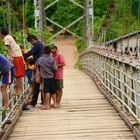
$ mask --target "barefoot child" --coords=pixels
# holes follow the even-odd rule
[[[55,73],[54,79],[55,79],[56,96],[56,103],[57,105],[55,106],[60,107],[61,103],[61,100],[63,92],[63,81],[64,69],[65,63],[63,55],[59,53],[57,46],[53,45],[51,48],[52,53],[55,60],[56,64],[58,68],[58,69]]]
[[[12,84],[13,76],[13,70],[12,66],[13,67],[10,61],[5,57],[1,54],[0,55],[0,70],[2,77],[2,82],[1,89],[3,101],[3,110],[6,111],[4,110],[9,110],[9,100],[7,91],[7,87],[11,82]]]
[[[39,68],[40,72],[40,77],[41,75],[43,85],[44,99],[44,106],[43,104],[42,109],[49,109],[50,107],[50,95],[52,94],[52,96],[56,96],[53,93],[55,93],[54,88],[55,88],[54,83],[54,73],[57,69],[57,67],[54,59],[51,55],[51,51],[50,47],[46,46],[44,49],[44,53],[37,61],[35,65],[35,69]],[[56,100],[54,100],[54,104],[56,104]]]
[[[0,31],[1,34],[0,34],[4,41],[5,46],[8,48],[8,56],[9,60],[13,63],[14,67],[14,75],[16,80],[15,87],[15,93],[13,94],[17,95],[21,94],[22,90],[22,82],[21,77],[25,76],[24,75],[24,60],[22,54],[22,53],[19,46],[16,42],[14,38],[10,35],[8,33],[7,29],[3,28],[1,28]]]
[[[25,62],[25,75],[26,77],[27,75],[28,83],[30,86],[30,92],[31,98],[30,96],[29,102],[31,102],[33,92],[33,88],[32,75],[33,70],[34,66],[33,64],[30,64],[30,61],[32,61],[33,57],[31,56],[27,58]],[[27,51],[24,46],[25,45],[19,45],[21,50],[22,54],[26,53]]]

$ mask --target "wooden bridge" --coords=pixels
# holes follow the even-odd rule
[[[119,114],[115,109],[98,89],[94,82],[93,82],[91,78],[81,71],[74,68],[74,65],[76,61],[76,49],[72,41],[56,41],[61,51],[64,55],[66,60],[65,74],[64,87],[65,85],[61,108],[56,109],[52,108],[49,110],[45,110],[43,111],[37,108],[34,108],[28,111],[24,111],[19,118],[11,133],[8,138],[8,140],[32,140],[32,139],[36,140],[40,139],[41,140],[56,140],[54,139],[61,140],[135,140],[135,136],[127,125],[122,119]],[[133,126],[134,122],[133,123],[131,119],[131,126]]]
[[[24,77],[23,82],[23,93],[18,97],[12,96],[11,91],[11,87],[15,85],[10,85],[8,89],[10,112],[0,112],[0,140],[39,140],[92,140],[140,140],[140,32],[139,28],[140,10],[140,1],[136,1],[132,6],[132,0],[126,1],[121,0],[119,1],[114,0],[108,1],[108,5],[106,11],[106,15],[102,14],[97,23],[103,18],[103,21],[99,30],[96,29],[98,24],[94,24],[94,14],[97,15],[95,8],[93,0],[85,0],[77,2],[74,0],[69,0],[64,3],[72,5],[81,12],[71,19],[72,21],[66,25],[51,18],[55,16],[48,15],[55,6],[60,7],[56,4],[61,0],[50,1],[45,7],[43,0],[34,0],[35,22],[36,31],[38,31],[39,39],[43,41],[44,28],[47,20],[47,25],[49,25],[57,27],[52,36],[46,38],[49,40],[54,39],[60,35],[69,35],[78,38],[87,48],[78,57],[78,55],[74,41],[69,39],[65,40],[54,40],[63,55],[65,56],[66,61],[64,83],[64,92],[61,108],[52,108],[49,110],[41,110],[37,108],[33,108],[27,111],[23,111],[22,107],[27,101],[29,97],[29,87]],[[26,43],[24,33],[29,33],[28,29],[26,26],[26,18],[28,10],[25,11],[28,3],[23,0],[22,3],[23,7],[19,9],[19,4],[12,0],[2,0],[0,6],[4,6],[1,11],[4,11],[3,16],[3,25],[8,27],[10,32],[13,26],[12,23],[17,23],[17,26],[20,27],[23,34],[23,38],[22,42]],[[77,61],[80,66],[80,70],[75,68],[75,64]],[[0,93],[0,108],[2,108],[2,96]],[[15,17],[14,16],[18,17],[15,19],[11,22],[11,17]],[[79,26],[75,31],[73,30],[77,25]],[[67,20],[69,16],[62,20]],[[136,10],[134,14],[132,9]],[[57,13],[55,9],[53,13]],[[7,9],[6,14],[4,9]]]

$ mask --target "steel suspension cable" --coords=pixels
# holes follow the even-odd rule
[[[123,2],[123,17],[122,15],[123,20],[122,18],[123,22],[121,23],[123,24],[122,28],[123,26],[123,30],[122,43],[122,47],[125,54],[130,54],[129,45],[129,34],[128,37],[127,42],[127,46],[125,46],[124,41],[124,35],[128,34],[128,33],[130,29],[127,30],[127,24],[129,29],[130,28],[129,23],[130,25],[130,14],[132,13],[129,13],[129,21],[127,22],[125,18],[127,11],[127,4],[130,4],[126,2],[129,2],[126,0],[122,0]],[[124,58],[125,60],[125,55]],[[130,7],[129,8],[130,10]]]
[[[136,51],[135,49],[136,53],[136,58],[139,58],[140,45],[139,40],[139,31],[140,33],[139,29],[140,17],[140,0],[138,0],[138,7],[137,11],[138,9],[137,20],[137,32],[136,45]]]
[[[123,14],[123,9],[122,9],[119,7],[118,11],[119,10],[119,12],[118,12],[118,24],[119,24],[119,29],[121,29],[121,13]],[[121,38],[121,40],[120,40],[120,50],[121,50],[121,55],[124,55],[124,49],[123,49],[123,39]],[[122,4],[123,0],[120,0],[118,3],[118,4]],[[123,34],[121,33],[121,35]],[[122,11],[121,10],[122,10]]]
[[[8,11],[7,12],[7,16],[8,20],[7,18],[8,22],[8,30],[10,34],[11,32],[11,22],[10,9],[10,2],[6,2]]]
[[[25,29],[26,25],[24,24],[26,24],[25,13],[26,15],[25,10],[25,0],[22,0],[23,8],[23,44],[25,47],[25,36],[26,32],[25,34]]]
[[[103,43],[105,49],[106,47],[106,29],[104,29],[104,34]]]
[[[122,44],[123,50],[125,54],[129,52],[127,52],[128,50],[128,48],[124,45],[123,41],[124,43],[124,39],[123,36],[127,33],[126,30],[125,24],[126,26],[125,22],[126,24],[125,17],[124,18],[126,11],[126,4],[127,0],[122,0],[123,4],[123,9],[122,16],[123,14],[122,19],[122,25],[123,29],[122,38]],[[125,57],[124,56],[124,58],[125,58]]]
[[[103,39],[103,30],[100,35],[100,43],[101,41],[100,45],[101,43],[101,48],[104,46],[102,45]]]
[[[115,4],[116,6],[115,6],[114,19],[114,25],[117,26],[116,23],[117,19],[117,1],[115,0]],[[115,44],[115,51],[117,54],[118,57],[118,40]],[[114,38],[118,37],[118,35],[113,37],[116,37]],[[118,28],[119,28],[119,27],[118,26]]]
[[[131,13],[132,1],[130,0],[129,1],[128,5],[129,3],[129,15],[128,28],[128,38],[127,43],[128,53],[130,56],[131,58],[132,54],[132,47],[130,47],[130,35],[129,35],[131,32]]]
[[[116,24],[115,18],[116,14],[116,7],[118,6],[115,6],[114,13],[112,14],[111,19],[111,23],[110,23],[112,31],[111,33],[112,45],[112,51],[116,51],[116,47],[114,46],[113,39],[115,38],[114,34],[115,34],[113,26]],[[115,0],[115,5],[117,4]]]
[[[104,36],[104,32],[102,28],[101,35],[101,48],[103,48]]]

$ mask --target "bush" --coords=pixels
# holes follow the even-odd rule
[[[0,53],[4,55],[5,56],[7,56],[8,51],[2,40],[0,40]]]
[[[79,55],[84,49],[85,51],[86,47],[83,40],[78,40],[78,38],[75,42],[77,49]],[[79,58],[75,65],[75,68],[80,69],[80,67]]]
[[[84,43],[84,41],[80,40],[76,40],[75,44],[76,44],[78,52],[79,53],[81,53],[85,48],[86,50],[86,47]]]

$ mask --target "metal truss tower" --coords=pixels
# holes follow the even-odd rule
[[[93,43],[94,29],[93,11],[93,0],[85,0],[85,6],[82,5],[77,2],[75,1],[77,0],[68,0],[69,3],[72,3],[78,7],[76,8],[80,8],[84,11],[81,16],[79,16],[76,20],[72,21],[67,26],[63,26],[55,21],[47,17],[46,16],[46,20],[50,22],[52,24],[60,28],[61,29],[50,38],[51,39],[52,39],[59,35],[64,31],[65,31],[76,37],[80,39],[82,39],[83,38],[72,31],[70,30],[70,26],[71,27],[75,24],[81,20],[83,20],[85,16],[86,32],[86,40],[87,44],[85,44],[89,47],[93,46]],[[35,27],[36,29],[39,33],[40,38],[41,38],[43,30],[43,11],[47,11],[51,7],[57,4],[57,2],[62,1],[60,0],[55,0],[51,3],[44,7],[43,6],[44,0],[34,0],[35,12]]]
[[[87,47],[92,47],[93,45],[94,30],[94,13],[93,4],[93,0],[85,0],[85,7],[86,11],[85,9],[86,13],[85,11],[86,15],[86,39]]]
[[[44,8],[44,0],[34,0],[34,7],[35,11],[34,9],[35,21],[35,27],[36,31],[38,31],[39,38],[42,42],[43,38],[43,22]]]

